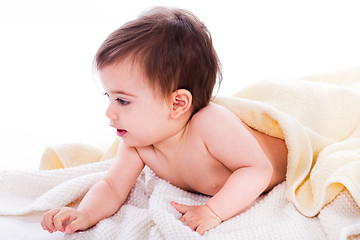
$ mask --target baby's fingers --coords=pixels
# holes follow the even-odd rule
[[[82,230],[86,228],[86,226],[84,222],[81,218],[79,218],[73,221],[65,228],[65,232],[68,234],[71,234],[78,230]]]
[[[41,222],[41,225],[44,230],[46,230],[51,233],[56,232],[57,230],[54,224],[53,219],[56,214],[61,210],[59,209],[53,209],[55,210],[51,210],[43,214]]]
[[[200,225],[196,228],[196,232],[197,232],[201,235],[203,235],[205,232],[206,231],[210,229],[211,228],[208,228],[202,225]]]
[[[194,230],[200,234],[201,235],[202,235],[207,231],[217,226],[218,224],[219,226],[219,222],[211,220],[210,218],[208,221],[205,221],[199,224]]]
[[[73,209],[64,208],[55,215],[53,220],[55,228],[60,231],[63,232],[65,232],[65,227],[69,224],[72,219],[76,219],[76,216],[71,216],[75,213],[71,210]]]
[[[176,210],[181,213],[184,214],[189,210],[189,206],[177,203],[173,201],[172,200],[171,204],[174,208],[175,207]]]

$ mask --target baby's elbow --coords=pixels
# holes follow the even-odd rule
[[[269,184],[272,178],[274,173],[274,169],[270,161],[265,161],[260,164],[258,164],[257,168],[259,173],[264,181],[265,182]]]
[[[259,170],[261,173],[261,177],[263,180],[264,187],[267,189],[264,191],[267,191],[272,188],[273,183],[274,171],[273,165],[269,162],[270,163],[261,164],[263,165],[258,168],[260,168]]]

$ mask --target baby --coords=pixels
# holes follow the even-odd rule
[[[117,134],[121,139],[115,161],[104,178],[94,185],[84,197],[77,209],[65,207],[48,211],[43,216],[41,223],[43,229],[51,233],[58,230],[69,234],[89,228],[118,211],[126,199],[145,165],[152,169],[159,177],[182,189],[212,196],[206,204],[199,206],[188,206],[173,202],[169,203],[177,209],[182,215],[179,220],[192,229],[201,234],[228,219],[244,211],[260,195],[285,180],[287,160],[287,148],[284,141],[264,134],[248,127],[230,111],[223,107],[210,102],[217,79],[221,80],[220,62],[214,49],[209,32],[202,22],[190,12],[178,9],[155,8],[146,12],[133,21],[127,23],[110,35],[99,48],[95,58],[95,65],[109,100],[106,116],[110,119],[110,125],[116,129]]]

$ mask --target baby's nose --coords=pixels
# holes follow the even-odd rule
[[[118,118],[118,116],[116,112],[112,110],[111,106],[109,105],[106,110],[105,113],[106,117],[109,119],[111,120],[109,121],[117,120]]]

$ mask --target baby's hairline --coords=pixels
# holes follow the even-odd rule
[[[193,93],[187,89],[181,88],[173,89],[166,92],[164,92],[161,88],[160,83],[157,82],[159,81],[151,81],[149,76],[143,71],[142,72],[145,80],[146,80],[149,87],[153,92],[155,97],[159,100],[163,100],[168,101],[171,96],[171,94],[179,90],[183,89],[189,91],[190,94],[193,95]],[[132,55],[134,54],[129,54],[126,56],[120,57],[117,59],[113,61],[104,63],[99,66],[94,64],[95,70],[99,72],[100,71],[104,68],[110,66],[115,66],[119,64],[124,63],[124,61],[129,60],[131,61],[132,66],[136,64],[139,68],[139,69],[144,70],[145,68],[144,63],[136,59],[138,58]],[[215,96],[212,96],[206,105],[196,111],[193,109],[193,105],[191,102],[192,114],[193,115],[199,111],[203,108],[207,106]]]
[[[100,65],[98,65],[95,61],[94,68],[95,66],[95,71],[99,72],[103,69],[107,67],[112,66],[116,67],[116,65],[122,64],[127,61],[130,61],[131,66],[137,66],[144,78],[143,78],[147,83],[149,87],[153,92],[155,97],[160,100],[161,99],[168,100],[172,93],[176,91],[181,89],[182,88],[176,89],[172,89],[166,92],[161,89],[161,87],[160,83],[156,79],[152,81],[149,76],[148,76],[144,70],[145,68],[145,63],[137,59],[139,58],[133,55],[135,54],[127,54],[129,55],[120,57],[113,61],[104,63]],[[189,90],[190,94],[192,93]]]

